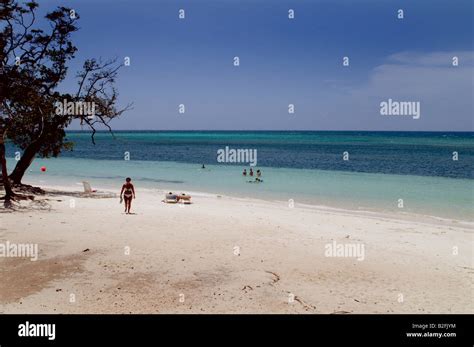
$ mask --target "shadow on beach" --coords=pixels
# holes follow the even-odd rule
[[[51,196],[68,196],[80,198],[86,198],[101,199],[118,198],[118,194],[109,192],[97,192],[89,193],[73,191],[50,190],[46,190],[46,195]]]

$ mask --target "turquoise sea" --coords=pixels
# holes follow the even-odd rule
[[[25,183],[68,185],[79,188],[80,181],[89,180],[93,186],[119,190],[125,177],[131,176],[137,189],[156,189],[174,191],[196,191],[244,197],[287,201],[292,198],[296,204],[301,203],[362,210],[413,213],[473,221],[474,177],[474,133],[376,132],[306,132],[302,131],[280,132],[220,131],[122,131],[115,133],[115,138],[106,133],[97,133],[95,146],[91,142],[89,133],[69,132],[68,139],[76,144],[73,151],[63,153],[60,158],[36,159],[25,177]],[[251,179],[241,176],[242,169],[250,167],[245,163],[221,163],[217,161],[217,151],[227,146],[231,149],[248,149],[257,151],[257,169],[262,170],[263,183],[247,183]],[[8,144],[7,149],[9,168],[13,167],[16,148]],[[403,199],[403,209],[398,208],[398,199]],[[47,166],[47,172],[41,172],[40,166]]]

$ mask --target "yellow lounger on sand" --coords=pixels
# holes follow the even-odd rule
[[[163,202],[168,203],[177,203],[178,201],[179,200],[177,195],[170,192],[171,193],[165,194],[165,200],[164,198]]]
[[[179,201],[182,201],[182,203],[187,204],[191,204],[191,196],[189,195],[184,194],[184,193],[179,196]]]
[[[165,199],[163,201],[166,203],[176,203],[181,202],[184,204],[191,204],[191,196],[184,194],[178,195],[171,192],[165,195]]]

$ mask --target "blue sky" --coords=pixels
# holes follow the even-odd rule
[[[473,48],[473,0],[444,1],[436,0],[365,0],[261,1],[233,0],[209,1],[95,0],[68,1],[46,0],[40,2],[42,10],[49,9],[59,4],[74,8],[80,14],[80,31],[73,36],[79,50],[71,69],[72,74],[88,57],[131,57],[131,66],[122,69],[117,85],[122,103],[134,102],[134,108],[112,124],[114,129],[249,130],[472,130],[474,53]],[[380,115],[380,102],[390,99],[402,101],[420,101],[421,117],[417,120],[407,117],[389,117]],[[73,91],[75,84],[69,79],[62,88]],[[186,20],[178,20],[178,9],[186,10]],[[350,57],[350,67],[344,67],[341,60],[345,56]],[[295,20],[288,20],[289,8],[295,9]],[[404,9],[404,20],[397,19],[397,9]],[[233,56],[240,57],[240,67],[233,67]],[[459,66],[452,67],[452,56],[459,56]],[[295,115],[288,114],[289,103],[295,104]],[[178,114],[178,104],[187,106],[184,114]]]

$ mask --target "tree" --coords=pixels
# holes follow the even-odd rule
[[[6,130],[8,126],[9,119],[5,113],[3,107],[4,103],[9,99],[10,72],[7,68],[4,63],[7,60],[11,47],[7,47],[7,39],[13,37],[12,32],[5,27],[0,34],[0,59],[2,63],[0,67],[0,164],[2,176],[2,179],[5,191],[5,206],[9,208],[10,202],[10,198],[14,196],[10,183],[8,179],[7,166],[5,155],[5,144]],[[19,8],[12,3],[12,1],[5,0],[1,0],[0,13],[0,19],[2,23],[10,18],[15,11],[19,11]]]
[[[23,110],[16,110],[17,113],[22,115],[19,122],[11,122],[7,136],[24,152],[9,177],[16,184],[20,184],[25,172],[37,155],[41,157],[56,157],[64,150],[71,150],[74,144],[66,140],[65,129],[74,119],[78,119],[91,130],[91,139],[93,143],[97,125],[104,126],[112,133],[112,129],[109,124],[111,120],[117,117],[130,108],[131,104],[121,110],[115,107],[118,95],[113,85],[121,65],[117,65],[115,60],[104,62],[91,59],[85,62],[82,71],[77,74],[78,84],[78,91],[72,95],[55,93],[51,100],[35,103],[44,106],[35,113],[28,120],[24,117],[27,113]],[[72,102],[88,102],[94,104],[94,116],[89,116],[82,114],[57,114],[57,107],[51,107],[58,103],[62,104]]]
[[[74,119],[78,119],[92,131],[91,136],[93,143],[97,125],[105,127],[112,133],[109,122],[129,109],[131,105],[117,110],[117,93],[114,87],[116,76],[121,66],[114,60],[104,62],[96,59],[90,59],[85,62],[82,70],[76,76],[78,80],[78,89],[74,94],[60,93],[57,89],[66,76],[68,69],[67,62],[73,59],[77,48],[72,44],[71,34],[77,30],[76,22],[80,17],[69,8],[59,7],[45,16],[46,21],[50,24],[50,31],[46,33],[43,29],[34,28],[38,4],[34,1],[21,5],[12,0],[0,0],[0,17],[6,24],[0,35],[1,82],[0,115],[0,163],[2,167],[2,178],[6,193],[5,202],[17,196],[11,189],[6,166],[4,140],[5,136],[24,151],[10,177],[15,184],[20,184],[24,173],[37,155],[42,157],[57,156],[64,149],[70,149],[73,145],[65,139],[65,129]],[[86,102],[95,104],[95,112],[93,116],[75,112],[57,113],[58,105],[64,102],[82,103]]]

